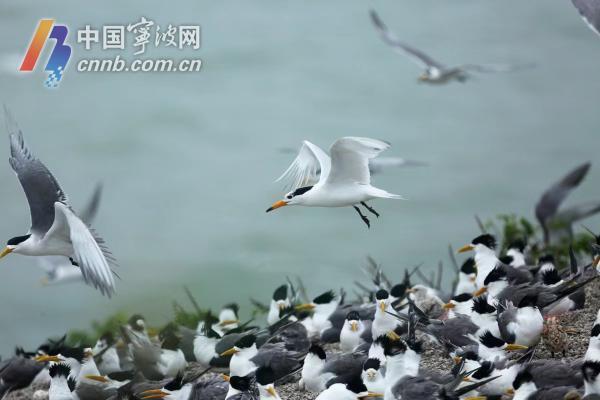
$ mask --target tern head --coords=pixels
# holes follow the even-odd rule
[[[281,207],[289,205],[299,205],[303,204],[306,198],[305,194],[311,190],[314,186],[307,186],[305,187],[298,188],[293,191],[286,194],[283,199],[276,202],[270,207],[265,212],[269,212]]]
[[[334,292],[330,290],[318,296],[313,299],[312,303],[307,303],[298,305],[295,307],[297,311],[306,311],[315,310],[315,312],[323,311],[334,311],[330,309],[338,305],[338,301]]]
[[[507,343],[503,340],[494,336],[491,332],[486,330],[479,338],[480,344],[490,349],[501,349],[507,351],[514,351],[525,350],[529,348],[526,346],[511,343]]]
[[[364,381],[365,379],[371,382],[375,381],[381,374],[380,373],[381,361],[375,358],[368,358],[363,365],[363,372],[362,374]]]
[[[470,256],[462,265],[460,269],[460,271],[464,274],[469,275],[476,274],[476,265],[474,259]]]
[[[288,287],[286,283],[277,288],[274,292],[272,298],[272,303],[280,312],[284,310],[289,307],[290,303],[288,296]]]
[[[241,377],[239,376],[230,376],[229,379],[229,383],[232,388],[237,390],[241,392],[249,392],[252,388],[252,377],[248,376]]]
[[[496,240],[494,236],[489,234],[483,234],[473,239],[470,244],[468,244],[458,249],[458,253],[461,253],[474,250],[476,251],[489,250],[493,251],[496,247]]]
[[[389,294],[385,289],[381,289],[376,292],[376,301],[378,306],[378,310],[376,311],[384,313],[389,305]]]
[[[473,300],[473,296],[471,294],[467,293],[463,293],[453,297],[448,303],[444,304],[443,308],[447,310],[453,309],[457,307],[458,306],[465,304],[466,305]]]
[[[223,357],[249,351],[255,352],[254,351],[256,348],[256,336],[253,334],[249,334],[242,337],[236,341],[233,347],[220,354]]]
[[[19,253],[21,248],[27,245],[23,244],[32,236],[29,234],[25,234],[27,235],[13,237],[8,241],[6,246],[4,250],[0,254],[0,259],[7,255],[13,252]]]
[[[523,253],[524,249],[525,249],[526,245],[525,241],[521,239],[515,239],[517,240],[513,240],[508,246],[508,250],[515,250],[521,253]]]
[[[583,363],[581,368],[583,377],[586,384],[586,386],[591,385],[595,385],[597,379],[600,374],[600,362],[596,361],[588,360]]]
[[[495,369],[494,363],[489,361],[484,361],[482,362],[481,362],[480,366],[470,377],[476,380],[482,380],[487,378],[491,376]],[[469,356],[473,356],[472,352]],[[473,359],[477,361],[477,358]],[[476,357],[477,357],[475,353],[474,355]]]
[[[267,398],[280,399],[276,391],[274,386],[275,378],[275,374],[271,367],[264,367],[264,366],[257,369],[255,373],[256,380],[261,398]]]
[[[517,374],[512,384],[512,388],[513,388],[515,392],[520,391],[531,392],[535,392],[537,389],[533,380],[533,376],[532,375],[527,368],[525,368]]]
[[[313,356],[321,360],[326,360],[326,354],[323,348],[317,344],[313,344],[310,348],[308,353]]]
[[[147,329],[146,328],[145,320],[143,316],[139,314],[134,314],[129,318],[128,323],[129,327],[133,330],[139,332],[143,332]]]
[[[239,310],[239,306],[235,303],[224,305],[219,314],[219,320],[218,327],[224,332],[237,328],[239,323],[238,314]]]
[[[98,339],[93,349],[94,354],[97,354],[101,352],[107,348],[112,346],[115,343],[113,334],[110,332],[106,332]]]
[[[352,378],[352,380],[346,384],[346,389],[351,392],[355,394],[357,399],[360,399],[374,397],[383,397],[383,395],[379,393],[374,393],[369,391],[359,376]]]
[[[344,324],[344,328],[346,328],[353,332],[358,332],[360,329],[361,325],[361,321],[360,316],[358,312],[353,310],[354,311],[351,311],[346,315],[346,319]]]
[[[390,289],[390,295],[395,298],[398,299],[403,298],[406,294],[406,292],[408,288],[406,284],[404,283],[400,283],[395,285]]]

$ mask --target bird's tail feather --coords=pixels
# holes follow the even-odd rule
[[[391,199],[408,200],[402,196],[403,195],[393,194],[381,189],[371,186],[369,192],[370,195],[377,198],[386,198]]]

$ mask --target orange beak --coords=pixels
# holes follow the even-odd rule
[[[288,204],[284,201],[280,200],[280,201],[275,202],[271,207],[266,210],[266,212],[269,212],[279,208],[282,207],[286,206]]]
[[[474,250],[474,246],[470,244],[466,245],[457,250],[458,253],[462,253]]]

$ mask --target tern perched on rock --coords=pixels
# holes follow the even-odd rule
[[[469,72],[487,73],[510,72],[527,67],[523,65],[478,64],[466,64],[455,66],[447,66],[435,60],[424,52],[404,43],[395,36],[387,27],[379,17],[376,12],[372,10],[370,14],[372,22],[379,33],[384,42],[396,50],[408,56],[424,70],[418,79],[424,82],[442,84],[454,80],[461,82],[466,81],[469,77]]]
[[[0,258],[12,253],[33,256],[62,256],[70,259],[72,263],[80,268],[84,281],[109,297],[115,292],[115,281],[111,267],[115,265],[115,260],[100,236],[83,222],[72,209],[66,195],[54,177],[42,162],[35,157],[25,144],[22,133],[5,107],[6,124],[9,132],[11,154],[9,161],[23,188],[28,201],[31,214],[31,227],[27,233],[8,240],[6,248],[0,253]]]
[[[290,205],[298,205],[312,207],[353,207],[367,226],[370,227],[370,221],[361,211],[357,205],[361,205],[371,213],[379,217],[379,213],[365,203],[370,200],[379,198],[392,199],[402,199],[402,196],[390,193],[384,190],[372,186],[369,168],[369,160],[390,147],[389,143],[374,139],[362,137],[343,137],[335,141],[330,148],[329,155],[320,148],[309,141],[304,141],[296,158],[278,180],[287,179],[292,180],[292,190],[281,200],[274,203],[266,212]]]

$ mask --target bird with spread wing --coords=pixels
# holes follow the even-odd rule
[[[10,156],[9,161],[23,188],[29,205],[31,217],[31,226],[27,234],[14,237],[8,241],[6,247],[0,254],[0,258],[12,253],[31,256],[62,256],[68,258],[73,265],[80,268],[84,281],[109,297],[115,293],[115,278],[111,267],[116,265],[116,261],[106,246],[104,240],[73,211],[67,197],[52,174],[41,161],[34,156],[26,145],[22,133],[6,107],[5,116],[10,142]]]
[[[379,218],[379,214],[365,202],[376,198],[402,199],[402,196],[390,193],[371,185],[371,174],[369,170],[369,160],[375,158],[382,152],[390,147],[388,143],[375,139],[360,137],[343,137],[335,141],[330,148],[329,155],[320,148],[309,141],[304,141],[297,156],[288,168],[277,181],[287,179],[291,180],[291,191],[281,200],[272,205],[267,212],[289,205],[297,205],[313,207],[343,207],[352,206],[357,212],[365,224],[370,228],[370,221],[361,211],[357,205],[361,205]]]
[[[436,83],[441,84],[446,83],[452,80],[463,82],[467,80],[470,72],[483,73],[489,73],[510,72],[525,68],[531,67],[533,65],[485,64],[465,64],[454,66],[447,66],[437,61],[424,52],[409,45],[397,38],[395,34],[390,31],[375,11],[371,10],[370,15],[373,24],[384,42],[400,53],[406,55],[420,67],[424,69],[422,74],[419,77],[419,81],[430,83]]]

